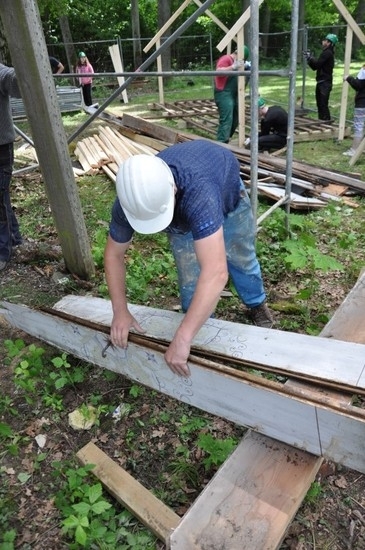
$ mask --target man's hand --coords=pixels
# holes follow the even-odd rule
[[[126,349],[128,345],[128,339],[129,333],[132,328],[139,333],[145,333],[145,331],[139,324],[129,311],[119,315],[115,314],[112,321],[110,335],[110,339],[113,345]]]
[[[187,360],[190,353],[190,343],[186,341],[180,336],[176,332],[175,336],[165,354],[165,360],[169,367],[173,372],[179,376],[184,377],[190,377],[190,370],[187,364]]]
[[[244,143],[244,145],[247,149],[248,148],[250,147],[250,143],[251,141],[249,136],[248,139],[247,137]]]
[[[309,60],[311,56],[311,52],[308,50],[309,51],[304,51],[302,52],[304,59],[308,61]]]

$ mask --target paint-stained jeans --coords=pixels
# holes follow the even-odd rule
[[[266,298],[264,290],[260,267],[256,256],[255,245],[255,233],[251,203],[245,191],[244,196],[236,210],[226,216],[223,227],[229,275],[243,303],[249,307],[255,307],[261,304]],[[173,234],[168,235],[177,267],[182,310],[186,312],[192,300],[200,270],[194,248],[194,242],[191,233],[183,234]]]
[[[21,243],[21,237],[17,220],[11,205],[10,196],[10,185],[12,173],[13,159],[13,143],[0,145],[0,260],[9,261],[12,251],[12,246]]]

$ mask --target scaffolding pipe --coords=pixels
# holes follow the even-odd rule
[[[255,226],[257,218],[258,198],[257,184],[258,178],[258,145],[259,123],[258,117],[259,79],[259,64],[259,0],[253,0],[251,3],[250,26],[251,44],[251,70],[250,87],[251,109],[251,126],[250,130],[251,148],[250,186],[250,197]]]
[[[292,176],[293,153],[294,141],[295,110],[296,104],[296,78],[297,56],[298,25],[299,7],[299,0],[293,0],[292,5],[291,38],[289,88],[289,98],[288,121],[287,146],[286,178],[285,185],[285,194],[289,197],[285,205],[286,214],[285,223],[288,235],[290,231],[289,225],[290,203]]]
[[[133,80],[140,78],[165,76],[172,77],[210,76],[232,76],[232,71],[226,70],[206,70],[202,71],[185,70],[181,71],[152,71],[124,72],[98,73],[89,74],[94,78],[111,77],[133,77]],[[271,76],[288,77],[290,73],[289,69],[280,69],[276,70],[258,70],[257,73],[262,76]],[[248,76],[252,75],[252,67],[250,71],[240,70],[235,71],[235,75],[242,76]],[[77,76],[77,73],[64,73],[52,76],[59,78],[72,77]]]

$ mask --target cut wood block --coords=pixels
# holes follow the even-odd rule
[[[166,543],[171,533],[177,526],[181,518],[165,505],[148,490],[145,488],[121,467],[117,464],[93,443],[91,442],[78,451],[77,457],[83,465],[91,464],[95,465],[92,472],[115,498],[120,503],[126,508],[156,535],[159,539]]]
[[[115,183],[116,183],[116,171],[114,171],[108,166],[110,165],[104,165],[103,164],[102,169],[109,178],[110,179]],[[116,168],[118,167],[115,164]]]
[[[326,185],[325,189],[327,193],[332,195],[341,196],[346,193],[349,189],[349,185],[344,185],[329,183],[330,184]]]
[[[170,537],[170,550],[203,550],[207,549],[244,550],[272,550],[276,549],[287,526],[292,520],[320,467],[322,459],[250,431],[232,454],[221,467],[186,514]]]

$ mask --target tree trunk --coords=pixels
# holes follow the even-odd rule
[[[134,66],[136,70],[141,64],[143,60],[142,56],[142,52],[140,30],[140,26],[139,11],[138,0],[131,0],[131,18],[132,28],[133,46],[133,50]]]
[[[62,15],[64,16],[60,16],[59,20],[62,37],[62,39],[65,45],[66,57],[67,57],[68,71],[70,73],[74,72],[76,63],[76,53],[73,41],[69,24],[69,19],[67,15]],[[76,86],[76,78],[71,78],[71,84]]]
[[[171,0],[158,0],[158,27],[160,30],[167,21],[168,21],[171,16]],[[163,71],[171,71],[171,51],[169,47],[162,53],[161,59],[162,67]],[[171,35],[171,29],[168,29],[164,34],[162,39],[167,37]]]
[[[269,38],[268,34],[270,29],[271,11],[267,3],[263,3],[262,7],[262,11],[260,13],[260,21],[262,21],[261,30],[263,34],[262,38],[259,45],[261,53],[264,57],[267,57],[267,53],[268,48]]]
[[[355,21],[359,24],[359,23],[363,23],[365,18],[365,4],[364,0],[358,0],[358,4],[354,12],[353,16]],[[360,41],[356,35],[354,33],[353,39],[352,55],[356,54],[362,45]],[[362,29],[363,31],[363,26]]]
[[[0,20],[0,62],[4,64],[8,64],[9,62],[9,51],[6,40],[5,38],[3,25],[1,19]]]
[[[74,176],[55,86],[50,67],[49,58],[37,5],[34,0],[2,0],[1,9],[1,17],[13,63],[17,76],[45,184],[46,190],[53,216],[67,269],[82,278],[90,278],[94,273],[94,264],[77,187]]]

